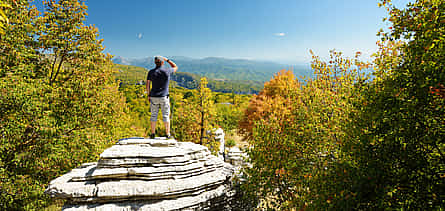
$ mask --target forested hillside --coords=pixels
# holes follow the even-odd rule
[[[114,64],[113,67],[115,74],[116,79],[125,84],[133,84],[144,82],[146,81],[147,73],[148,70],[146,68],[128,65]]]

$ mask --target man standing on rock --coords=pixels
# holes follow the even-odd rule
[[[157,117],[160,108],[162,112],[163,121],[165,126],[167,140],[173,138],[170,133],[170,121],[169,117],[170,113],[169,90],[169,83],[172,72],[173,74],[178,68],[176,64],[170,60],[164,57],[160,56],[156,56],[154,60],[156,67],[148,72],[146,86],[148,95],[148,99],[150,103],[151,117],[150,119],[151,123],[151,133],[150,138],[153,139],[155,138],[155,133]],[[171,67],[163,66],[165,60]]]

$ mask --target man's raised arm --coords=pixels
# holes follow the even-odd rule
[[[174,72],[176,72],[178,68],[176,64],[172,61],[164,57],[164,59],[168,64],[169,62],[169,64],[174,70]]]

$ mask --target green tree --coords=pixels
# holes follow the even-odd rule
[[[200,119],[201,121],[199,110],[197,109],[198,105],[198,100],[197,98],[198,94],[197,90],[189,90],[182,94],[174,91],[170,94],[172,95],[171,99],[175,99],[175,105],[172,122],[172,129],[175,133],[175,138],[180,141],[187,141],[196,143],[200,143]]]
[[[390,4],[390,1],[381,1],[381,5],[385,6],[390,14],[388,19],[391,25],[387,33],[381,32],[383,38],[375,58],[376,70],[376,76],[364,94],[361,111],[356,118],[358,120],[355,125],[358,129],[353,134],[359,142],[353,142],[353,156],[357,163],[358,179],[365,182],[357,182],[353,188],[363,191],[357,197],[357,205],[362,208],[371,209],[381,209],[385,208],[414,210],[421,209],[443,209],[445,202],[445,185],[444,181],[445,157],[445,126],[444,122],[445,110],[445,91],[444,87],[445,79],[444,63],[445,59],[445,1],[423,0],[409,3],[405,9],[399,9]]]
[[[147,134],[150,134],[150,104],[147,98],[146,91],[146,87],[142,85],[122,85],[119,90],[124,95],[129,109],[127,113],[130,117],[130,123],[131,127],[137,131],[139,136],[147,136]],[[162,122],[157,123],[157,131],[160,131],[160,126],[162,126]]]
[[[206,134],[208,130],[212,129],[211,120],[209,119],[214,118],[214,112],[213,108],[214,104],[212,100],[211,101],[212,96],[212,92],[211,91],[207,86],[207,80],[205,77],[201,78],[200,84],[198,90],[198,110],[200,114],[200,144],[203,144],[205,139],[207,135]]]
[[[14,7],[4,9],[10,22],[5,28],[5,33],[0,36],[0,49],[2,56],[0,60],[0,175],[0,210],[38,210],[47,205],[50,199],[42,193],[50,180],[75,167],[81,163],[96,160],[100,152],[113,143],[109,140],[115,140],[134,133],[127,125],[126,106],[124,99],[119,93],[117,85],[114,81],[110,56],[103,54],[102,41],[97,39],[98,35],[97,28],[83,25],[86,14],[86,6],[79,1],[53,1],[45,2],[45,13],[41,16],[39,11],[26,0],[11,0],[5,2]]]

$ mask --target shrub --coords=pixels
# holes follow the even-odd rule
[[[231,139],[227,139],[226,141],[225,139],[225,146],[228,148],[234,147],[236,144],[235,140]]]

